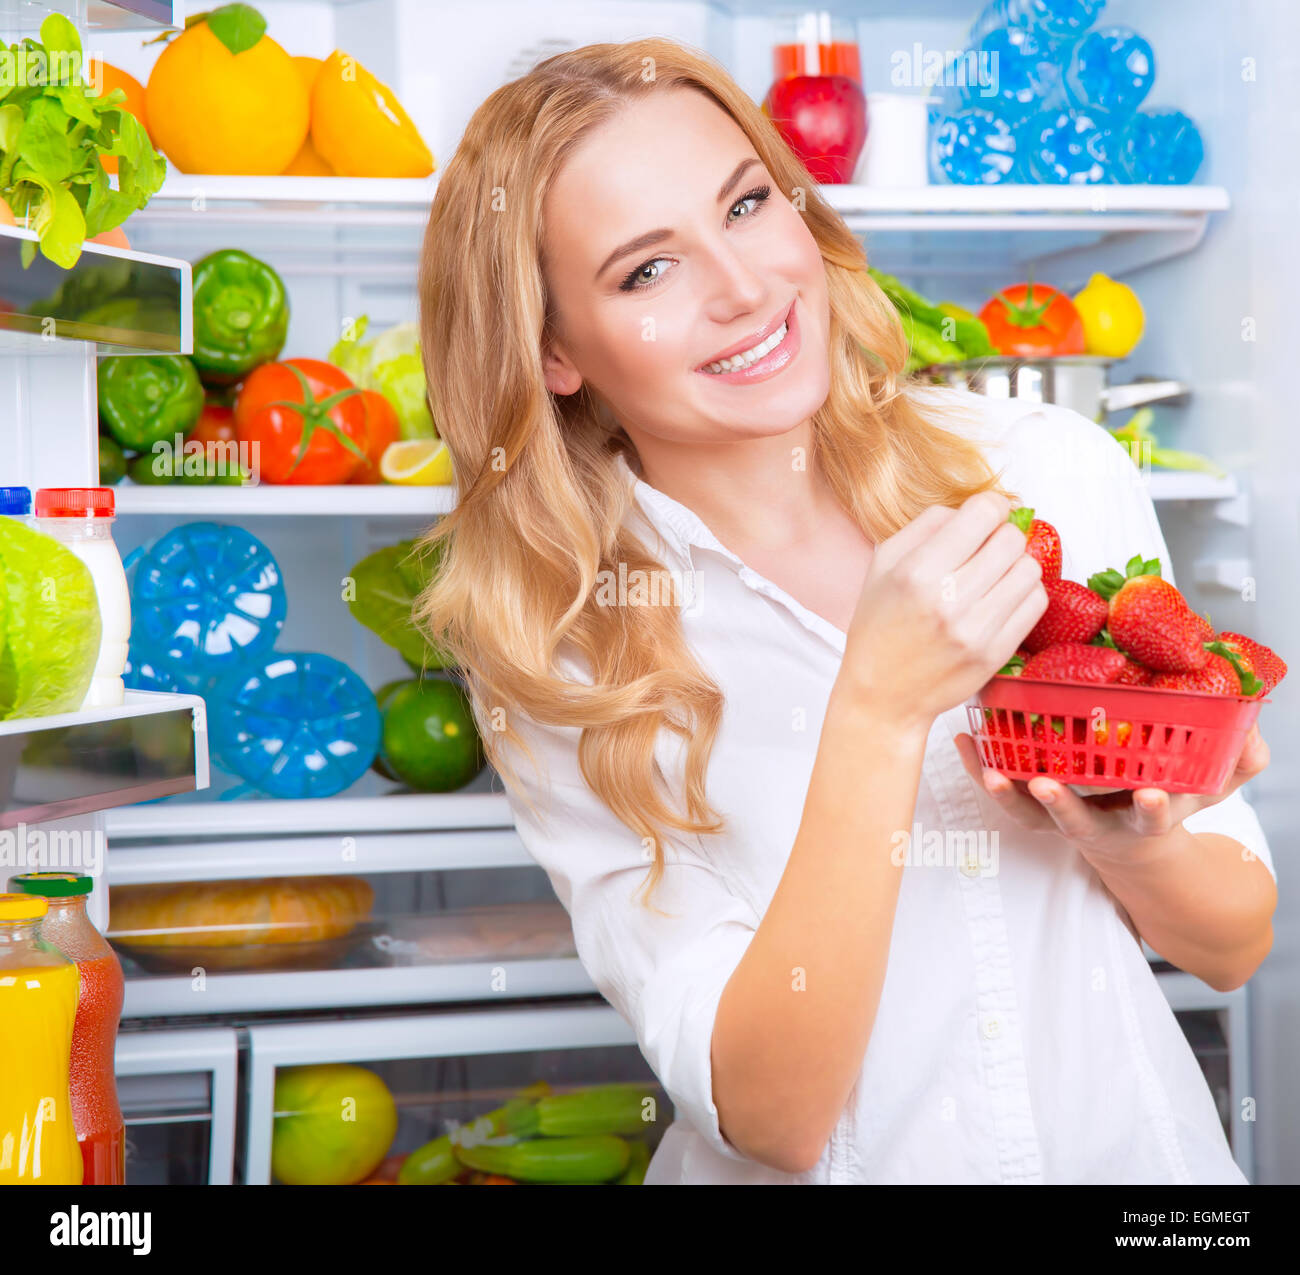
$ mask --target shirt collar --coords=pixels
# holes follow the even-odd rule
[[[740,558],[721,543],[694,511],[648,484],[633,471],[624,453],[619,452],[615,461],[621,472],[631,483],[633,495],[649,523],[677,553],[684,562],[693,564],[691,553],[693,548],[706,549],[720,554],[737,568],[745,566]]]

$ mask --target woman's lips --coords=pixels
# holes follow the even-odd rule
[[[698,373],[715,383],[745,385],[763,381],[779,373],[792,361],[799,351],[801,343],[797,299],[786,316],[787,333],[782,343],[749,366],[733,371],[721,373],[711,373],[705,368],[697,369]]]

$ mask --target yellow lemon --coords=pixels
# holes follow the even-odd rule
[[[1100,273],[1094,273],[1084,288],[1072,299],[1084,326],[1085,348],[1088,354],[1117,358],[1124,358],[1137,346],[1143,334],[1145,318],[1142,305],[1132,289]]]
[[[392,178],[423,178],[434,171],[433,156],[394,94],[354,59],[336,49],[321,67],[313,85],[311,107],[311,139],[322,158],[341,176]]]
[[[451,457],[445,442],[438,439],[415,439],[393,442],[384,450],[380,464],[380,471],[384,480],[393,484],[423,486],[451,484],[454,480]]]

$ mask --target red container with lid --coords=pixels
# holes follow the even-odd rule
[[[124,977],[116,954],[91,921],[85,907],[94,882],[90,876],[61,872],[35,872],[10,878],[10,891],[45,897],[49,907],[40,927],[40,939],[55,946],[77,966],[80,990],[72,1036],[69,1085],[73,1122],[83,1162],[83,1185],[125,1185],[125,1149],[124,1124],[116,1089],[114,1060],[116,1035],[124,997]]]

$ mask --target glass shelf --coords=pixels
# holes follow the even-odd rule
[[[0,722],[0,831],[205,788],[209,780],[204,702],[196,696],[128,691],[123,706]]]

